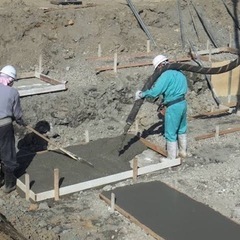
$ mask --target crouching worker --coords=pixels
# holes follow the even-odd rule
[[[18,165],[16,157],[15,138],[14,134],[13,121],[15,121],[20,125],[24,126],[25,124],[22,118],[22,111],[20,103],[20,97],[18,91],[14,88],[12,88],[13,84],[16,79],[16,70],[12,65],[7,65],[0,70],[0,162],[1,166],[0,179],[0,187],[4,186],[3,187],[3,192],[8,193],[16,189],[16,182],[15,171]]]
[[[188,88],[187,84],[187,80],[185,76],[181,71],[175,70],[165,70],[160,76],[150,90],[142,91],[137,91],[135,95],[135,100],[143,98],[155,98],[161,95],[163,96],[163,105],[165,106],[164,121],[164,135],[166,140],[167,150],[167,159],[174,159],[178,157],[178,156],[183,158],[186,157],[187,141],[186,137],[187,127],[187,104],[185,98]],[[154,69],[161,68],[168,63],[168,58],[162,55],[157,55],[153,60]],[[179,148],[179,154],[178,151],[178,146]]]

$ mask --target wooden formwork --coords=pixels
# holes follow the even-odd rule
[[[18,91],[21,97],[32,95],[47,93],[52,92],[63,91],[67,89],[66,85],[66,81],[62,82],[46,75],[41,73],[35,72],[26,72],[28,73],[23,73],[19,76],[18,80],[14,85],[14,86]]]
[[[61,196],[89,189],[94,188],[105,185],[132,178],[136,180],[136,176],[138,176],[146,174],[164,169],[173,167],[181,164],[181,160],[179,159],[170,160],[166,159],[161,159],[161,162],[138,168],[136,163],[134,168],[129,170],[110,175],[89,180],[75,184],[63,187],[59,187],[59,171],[55,169],[53,173],[53,179],[52,186],[53,186],[52,190],[36,193],[30,189],[30,176],[27,174],[25,174],[25,180],[23,181],[17,178],[17,185],[20,190],[24,193],[27,200],[32,200],[38,202],[47,199],[53,198],[57,201]],[[157,146],[150,142],[142,139],[140,140],[148,147],[159,153],[161,153],[164,157],[165,153],[164,150],[161,150],[161,147]]]

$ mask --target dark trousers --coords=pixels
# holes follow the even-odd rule
[[[0,158],[1,162],[4,166],[5,171],[10,172],[14,172],[15,170],[18,166],[16,157],[15,138],[14,133],[14,129],[12,124],[13,123],[2,126],[0,126]]]

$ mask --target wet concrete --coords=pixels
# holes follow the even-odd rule
[[[121,208],[130,214],[161,237],[167,240],[216,240],[240,240],[240,225],[234,222],[207,206],[194,200],[163,183],[155,181],[156,182],[141,183],[116,189],[112,191],[101,193],[109,199],[111,199],[111,193],[114,192],[116,197],[116,204]]]
[[[18,161],[21,167],[21,168],[18,172],[18,176],[21,181],[24,182],[24,173],[27,172],[30,176],[30,181],[31,189],[36,193],[47,191],[53,189],[53,172],[55,168],[58,168],[60,173],[60,186],[62,187],[95,179],[126,171],[131,169],[129,161],[137,155],[143,152],[147,148],[133,135],[128,135],[126,139],[126,144],[121,155],[120,156],[118,150],[121,140],[121,136],[113,138],[105,138],[87,143],[89,144],[73,146],[66,148],[68,150],[80,157],[81,157],[91,162],[94,166],[93,168],[83,163],[76,161],[60,152],[48,152],[40,154],[35,154],[25,155],[24,157],[18,157]],[[19,156],[26,153],[22,152],[18,152]]]

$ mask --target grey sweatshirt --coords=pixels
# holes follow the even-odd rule
[[[0,119],[7,118],[5,117],[10,117],[18,122],[18,120],[22,118],[23,112],[22,114],[22,109],[20,103],[20,97],[18,92],[15,88],[1,84],[0,85]]]

